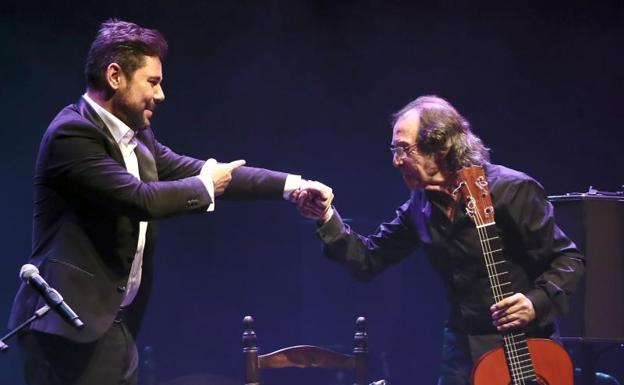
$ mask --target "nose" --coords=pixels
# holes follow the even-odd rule
[[[161,84],[157,84],[155,92],[154,97],[155,102],[159,103],[163,101],[164,101],[165,97],[164,91],[162,86]]]

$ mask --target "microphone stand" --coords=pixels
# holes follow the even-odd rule
[[[0,339],[0,352],[5,353],[10,347],[4,342],[16,334],[21,330],[32,323],[34,321],[43,317],[49,312],[50,308],[48,305],[45,305],[40,308],[34,312],[33,316],[32,316],[13,330]]]

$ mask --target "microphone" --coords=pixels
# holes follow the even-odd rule
[[[20,270],[20,278],[36,290],[45,300],[48,305],[53,309],[66,321],[74,327],[81,330],[84,326],[84,323],[80,320],[78,316],[65,302],[59,292],[49,286],[47,282],[39,274],[37,267],[31,264],[24,264]]]

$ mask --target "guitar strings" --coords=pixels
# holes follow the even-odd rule
[[[490,281],[490,285],[493,292],[495,301],[498,302],[503,299],[503,294],[501,288],[499,276],[496,272],[492,249],[487,232],[487,227],[484,227],[485,222],[482,218],[479,210],[474,206],[474,215],[477,226],[477,230],[485,262],[486,268]],[[508,353],[510,361],[510,368],[511,375],[515,383],[518,376],[518,360],[514,352],[508,349]],[[470,196],[474,203],[474,197]],[[504,334],[502,338],[506,338]]]
[[[477,231],[486,265],[486,269],[490,280],[490,285],[494,295],[495,301],[498,302],[503,299],[505,294],[502,291],[502,285],[500,281],[500,276],[506,272],[498,273],[496,269],[497,262],[495,261],[493,256],[496,251],[491,248],[490,240],[499,237],[494,233],[494,237],[490,238],[484,220],[481,216],[480,212],[476,207],[475,200],[468,186],[468,191],[471,199],[474,205],[473,210]],[[514,383],[525,384],[525,378],[524,373],[532,377],[527,380],[532,380],[536,378],[532,365],[529,365],[529,370],[525,373],[524,369],[527,367],[522,365],[521,358],[516,346],[518,342],[514,333],[504,333],[503,338],[507,346],[507,350],[511,375]],[[523,335],[523,333],[519,333],[517,336]],[[480,185],[476,187],[483,189]],[[491,226],[495,223],[493,219]]]
[[[479,210],[473,205],[475,221],[483,255],[485,259],[486,268],[490,281],[490,285],[493,292],[495,301],[498,302],[504,298],[501,283],[495,267],[495,262],[493,256],[493,251],[489,240],[489,236],[487,232],[487,228]],[[522,381],[522,379],[517,377],[520,373],[519,365],[519,361],[515,351],[515,345],[510,344],[506,334],[502,334],[508,346],[509,367],[511,376],[515,384],[518,380]],[[474,198],[471,194],[471,198],[474,203]]]

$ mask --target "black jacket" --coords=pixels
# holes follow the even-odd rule
[[[135,334],[138,330],[151,286],[153,248],[156,232],[156,219],[184,213],[205,211],[212,200],[197,176],[203,165],[203,161],[177,154],[156,140],[150,127],[136,134],[138,144],[135,150],[139,165],[140,181],[126,170],[122,155],[110,132],[90,106],[81,98],[79,102],[63,109],[53,120],[43,136],[36,165],[34,183],[35,188],[32,251],[30,262],[38,267],[42,276],[60,292],[85,323],[85,328],[78,332],[52,312],[31,325],[33,329],[63,336],[79,342],[93,341],[106,332],[112,323],[121,304],[137,244],[140,221],[149,221],[143,258],[142,282],[138,295],[128,309],[128,325]],[[281,198],[286,174],[242,166],[235,171],[231,182],[223,196],[237,198]],[[15,299],[9,322],[11,328],[25,320],[44,303],[33,289],[22,283]]]

